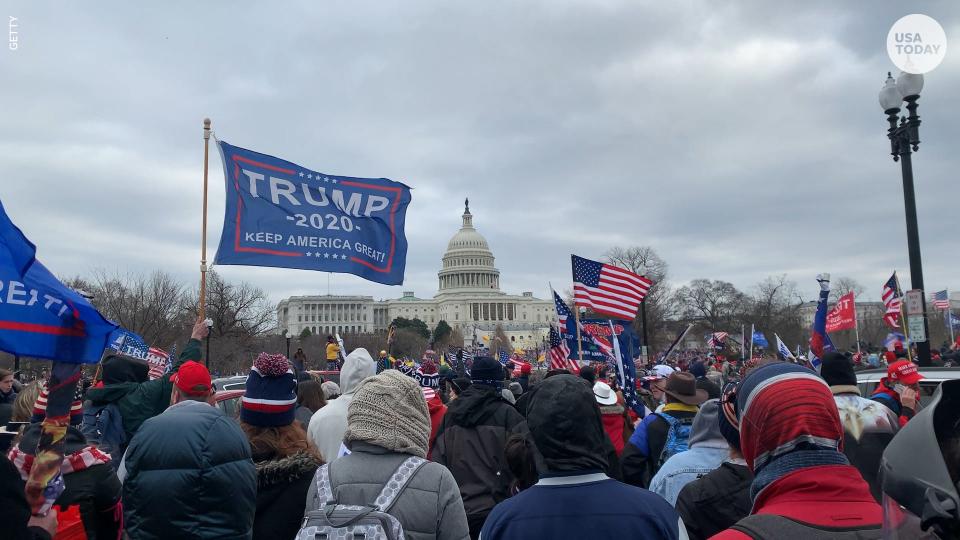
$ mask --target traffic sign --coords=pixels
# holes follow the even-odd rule
[[[923,342],[927,340],[924,325],[924,317],[921,315],[912,315],[907,317],[909,339],[914,342]]]
[[[906,291],[904,300],[905,302],[905,308],[907,315],[923,315],[923,291],[919,289],[914,289],[912,290]]]

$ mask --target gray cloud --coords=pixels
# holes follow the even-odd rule
[[[348,275],[333,275],[331,292],[396,297],[404,289],[431,296],[445,243],[459,226],[462,199],[469,195],[477,226],[493,247],[507,291],[532,290],[544,297],[548,280],[561,289],[569,286],[569,253],[598,258],[611,245],[650,244],[669,262],[674,283],[701,277],[729,280],[745,289],[770,274],[787,273],[811,297],[819,270],[856,277],[874,298],[894,267],[909,283],[899,166],[890,160],[877,94],[889,65],[883,43],[891,23],[913,9],[891,2],[703,3],[608,2],[302,2],[276,6],[209,3],[187,7],[110,5],[12,6],[8,11],[21,19],[21,48],[2,52],[4,127],[0,132],[1,198],[14,219],[39,246],[41,259],[58,275],[86,274],[94,268],[146,271],[159,267],[191,281],[198,265],[202,118],[210,115],[219,138],[334,174],[390,177],[415,187],[408,217],[407,282],[401,287],[378,286]],[[931,290],[954,285],[958,258],[951,212],[957,201],[954,125],[960,124],[960,7],[945,1],[925,3],[922,10],[940,21],[954,44],[945,62],[928,77],[921,104],[924,142],[915,160],[926,283]],[[225,277],[253,282],[278,300],[290,294],[326,293],[327,275],[305,271],[223,266]],[[224,207],[219,156],[211,158],[210,259],[217,244]]]

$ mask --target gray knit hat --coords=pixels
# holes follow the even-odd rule
[[[395,370],[386,370],[380,374],[363,380],[357,388],[347,411],[347,429],[344,435],[344,442],[362,441],[397,452],[411,454],[422,458],[426,457],[431,427],[429,413],[421,389],[415,380]]]

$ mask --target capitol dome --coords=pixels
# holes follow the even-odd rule
[[[439,293],[467,291],[499,291],[499,272],[494,266],[494,257],[485,238],[473,227],[472,218],[469,208],[469,200],[465,200],[462,228],[449,240],[447,249],[442,259],[442,268],[438,274],[439,280]]]

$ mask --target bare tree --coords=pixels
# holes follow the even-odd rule
[[[604,256],[608,263],[650,278],[653,282],[644,300],[644,305],[641,309],[646,311],[647,335],[650,341],[649,346],[665,345],[672,337],[668,335],[667,328],[676,311],[676,301],[673,291],[668,282],[668,265],[650,246],[638,246],[622,247],[616,246],[609,249]],[[639,312],[631,324],[638,335],[643,335],[642,318]]]
[[[865,289],[862,285],[853,278],[843,276],[831,280],[831,288],[829,302],[834,303],[842,296],[850,292],[854,293],[855,298],[859,301],[861,296]]]
[[[123,327],[142,336],[148,344],[168,347],[188,333],[192,321],[184,311],[185,288],[170,275],[157,270],[148,276],[136,274],[109,274],[102,270],[97,270],[89,282],[75,277],[72,283],[84,287],[93,296],[92,302],[103,315]]]
[[[787,280],[786,274],[776,276],[770,276],[756,285],[749,301],[743,305],[743,313],[741,321],[744,325],[755,324],[758,330],[777,333],[786,343],[799,343],[804,340],[805,332],[803,328],[799,309],[801,305],[798,300],[793,300],[798,297],[795,283]],[[769,340],[774,336],[767,336]]]
[[[495,328],[494,335],[490,344],[490,353],[497,356],[501,350],[506,351],[509,355],[512,351],[512,345],[501,324],[497,324]]]
[[[700,321],[712,331],[729,330],[738,324],[747,297],[732,284],[726,281],[703,279],[695,279],[688,285],[680,288],[677,292],[680,308],[683,318],[693,321]]]
[[[632,246],[624,248],[617,246],[609,249],[604,256],[610,264],[626,269],[634,273],[650,277],[655,283],[667,279],[668,265],[656,252],[653,248],[646,246]]]

